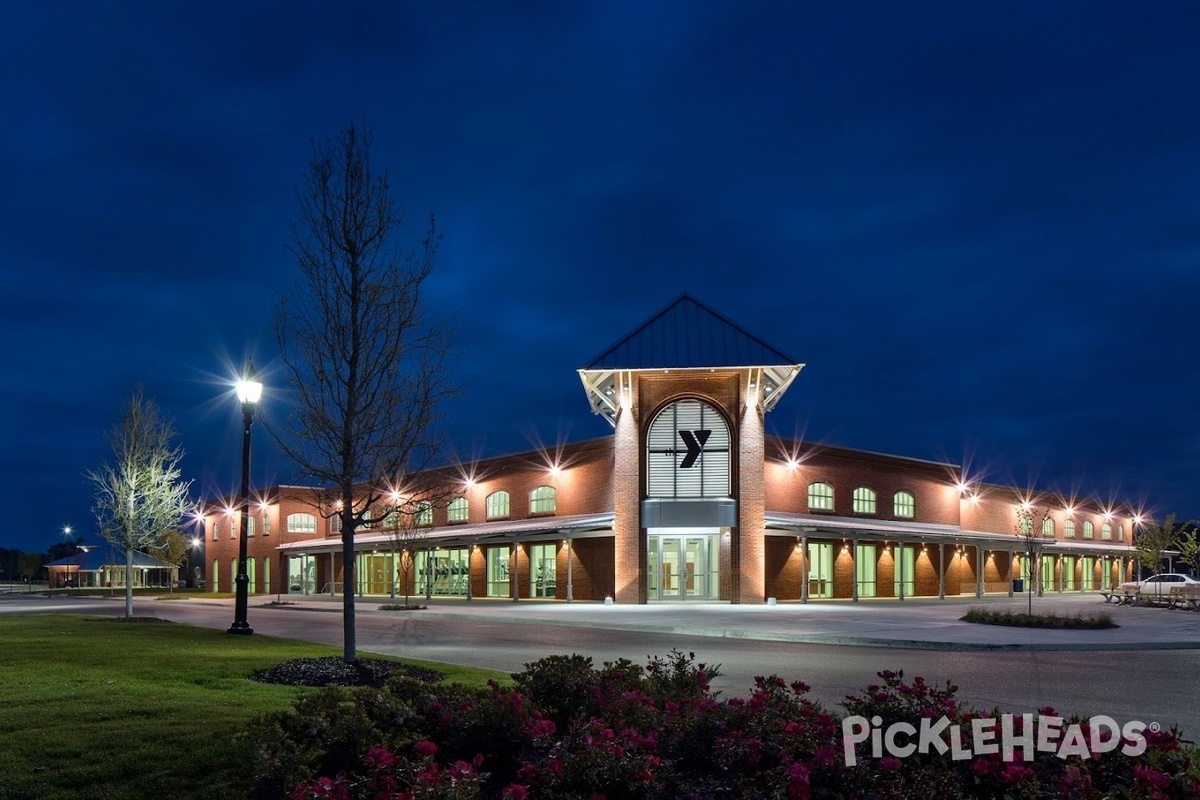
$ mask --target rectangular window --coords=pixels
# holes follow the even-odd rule
[[[1047,592],[1058,590],[1057,580],[1055,572],[1055,556],[1044,555],[1041,560],[1041,573],[1040,577],[1043,590]]]
[[[915,548],[911,545],[898,545],[893,548],[894,556],[893,597],[900,597],[901,582],[903,579],[903,596],[912,597],[915,591]]]
[[[1082,564],[1081,571],[1081,583],[1080,588],[1084,591],[1095,590],[1095,558],[1091,556],[1084,556],[1081,560]]]
[[[896,492],[894,499],[894,516],[902,518],[913,518],[915,515],[915,498],[911,493],[905,492]]]
[[[1101,540],[1112,540],[1112,526],[1110,522],[1106,522],[1102,524],[1101,533]]]
[[[262,535],[265,537],[270,535],[270,517],[268,512],[264,510],[262,517]]]
[[[1073,556],[1064,556],[1062,559],[1062,587],[1064,591],[1074,591],[1076,587],[1075,571],[1077,558]]]
[[[535,597],[541,597],[554,598],[556,591],[556,555],[557,547],[553,544],[535,544],[530,547],[531,568],[530,573],[530,596]]]
[[[510,550],[507,546],[487,547],[486,570],[487,596],[502,597],[511,595],[511,588],[509,582],[509,572]]]
[[[833,544],[827,543],[808,543],[809,569],[808,577],[810,598],[833,598]]]
[[[1064,523],[1064,538],[1074,538],[1076,534],[1076,527],[1074,519],[1067,519]]]
[[[864,598],[877,596],[876,586],[877,564],[876,545],[858,545],[855,558],[856,578],[858,585],[858,597]]]

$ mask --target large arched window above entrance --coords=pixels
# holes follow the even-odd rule
[[[726,498],[730,496],[730,431],[725,420],[713,406],[698,400],[684,399],[675,402],[663,409],[651,423],[647,440],[647,496],[651,498]]]

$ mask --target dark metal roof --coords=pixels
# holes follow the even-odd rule
[[[685,293],[587,364],[584,370],[662,369],[797,365],[798,361],[784,354]]]
[[[77,567],[82,571],[95,571],[104,567],[125,566],[125,554],[110,547],[100,547],[78,552],[68,557],[51,562],[45,566]],[[138,568],[146,568],[171,569],[173,565],[166,563],[140,551],[133,551],[133,567]]]

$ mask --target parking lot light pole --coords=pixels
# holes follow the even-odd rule
[[[240,526],[238,553],[238,573],[235,580],[235,619],[228,632],[232,634],[248,635],[254,633],[247,619],[248,602],[247,549],[249,510],[249,477],[251,430],[255,407],[261,396],[263,387],[250,359],[241,379],[236,384],[237,396],[242,405],[243,422],[242,465],[241,485],[239,498]]]

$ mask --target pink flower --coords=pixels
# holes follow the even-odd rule
[[[1170,786],[1171,782],[1169,778],[1151,767],[1142,764],[1134,765],[1133,773],[1136,779],[1144,782],[1156,789],[1163,789]]]
[[[1022,764],[1014,763],[1010,763],[1005,766],[1001,773],[1001,779],[1009,783],[1018,783],[1033,777],[1035,773],[1031,768]]]
[[[832,765],[835,761],[838,755],[837,749],[831,745],[820,745],[814,748],[814,757],[816,761],[822,765],[827,766]]]
[[[392,768],[397,758],[390,751],[385,748],[376,746],[371,748],[367,753],[364,758],[366,764],[380,770],[386,770]]]
[[[424,758],[431,757],[436,753],[438,748],[436,744],[427,740],[417,741],[413,746],[414,751],[419,757]]]

